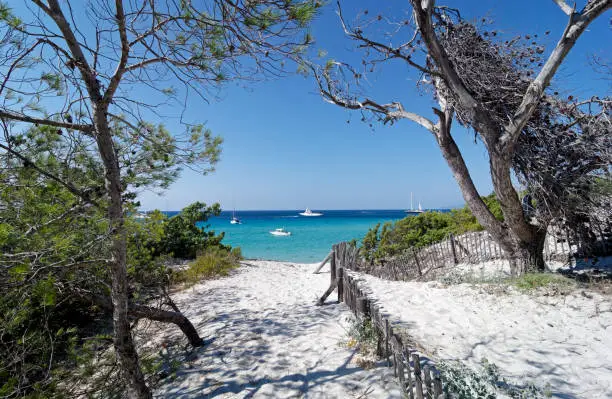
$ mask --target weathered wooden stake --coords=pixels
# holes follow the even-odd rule
[[[337,278],[336,267],[336,258],[334,255],[331,259],[330,266],[330,273],[331,279],[332,285]]]
[[[438,372],[434,373],[433,384],[434,394],[434,398],[438,399],[442,399],[443,397],[443,392],[441,378]]]
[[[430,371],[430,367],[426,364],[423,368],[424,381],[424,385],[426,389],[427,397],[430,398],[432,397],[432,391],[433,391],[432,387],[432,383]]]
[[[341,267],[337,269],[337,285],[338,301],[339,303],[343,302],[344,296],[344,269],[345,268]]]
[[[385,318],[385,353],[387,360],[387,366],[389,367],[391,366],[390,361],[390,356],[389,337],[389,322],[387,318]]]
[[[334,256],[334,252],[333,250],[328,253],[328,254],[313,273],[314,274],[320,273],[319,272],[326,263],[326,262],[330,260],[330,258]]]
[[[403,357],[401,352],[398,352],[396,356],[396,369],[400,382],[400,386],[403,392],[406,392],[405,375],[405,369]]]
[[[357,299],[357,309],[359,313],[363,315],[364,319],[364,320],[370,317],[369,301],[367,297],[362,296],[358,298]]]
[[[417,255],[417,251],[413,248],[412,250],[415,261],[417,268],[419,276],[422,276],[422,272],[420,263]]]
[[[455,265],[458,264],[457,254],[456,252],[454,235],[451,232],[450,237],[450,242],[453,259],[453,261]]]
[[[416,395],[416,399],[424,399],[423,394],[422,378],[421,374],[420,359],[417,353],[413,353],[412,356],[414,370],[415,384]]]
[[[414,399],[414,393],[412,385],[412,380],[410,362],[411,357],[408,349],[404,349],[404,351],[403,351],[406,361],[407,374],[406,375],[406,390],[408,393],[409,399]]]

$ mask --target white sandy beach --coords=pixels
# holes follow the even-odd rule
[[[553,397],[568,398],[612,398],[612,300],[597,293],[579,290],[568,295],[545,293],[526,295],[514,289],[496,290],[495,286],[462,284],[445,286],[438,282],[393,282],[366,275],[358,275],[371,290],[373,296],[397,324],[402,325],[426,352],[436,360],[450,359],[463,361],[474,368],[484,358],[500,367],[503,375],[516,383],[532,382],[542,387],[549,383]]]
[[[399,388],[390,369],[383,366],[368,370],[361,369],[354,362],[355,352],[340,344],[346,339],[347,317],[351,314],[344,304],[335,304],[336,294],[331,295],[326,306],[318,307],[313,304],[329,285],[328,265],[320,274],[312,275],[316,265],[265,261],[248,261],[229,277],[205,282],[173,295],[177,304],[192,321],[204,339],[213,341],[182,359],[176,380],[166,378],[155,393],[156,397],[173,398],[213,397],[217,398],[272,398],[295,397],[322,398],[401,398]],[[403,325],[425,354],[436,360],[459,360],[476,367],[483,357],[499,366],[503,376],[516,383],[533,383],[542,387],[549,383],[554,398],[612,398],[612,299],[593,292],[577,291],[568,295],[527,295],[512,289],[493,292],[485,286],[456,285],[445,286],[438,282],[392,282],[365,275],[359,275],[394,323]],[[156,336],[155,345],[165,338],[169,342],[186,341],[174,326],[164,326],[164,332],[175,338]]]
[[[346,320],[350,313],[344,304],[337,305],[332,294],[332,304],[320,307],[314,305],[316,298],[324,292],[329,284],[329,273],[311,274],[317,265],[262,261],[249,261],[229,277],[205,282],[172,296],[177,304],[193,323],[203,338],[214,341],[207,346],[197,349],[186,360],[179,358],[181,365],[175,380],[165,379],[162,386],[154,392],[156,397],[173,398],[280,398],[297,397],[320,398],[398,398],[402,396],[391,369],[380,367],[370,370],[362,370],[353,361],[355,352],[340,344],[347,339]],[[176,337],[167,341],[184,341],[179,330],[168,325],[163,331]],[[159,344],[160,336],[154,341]]]

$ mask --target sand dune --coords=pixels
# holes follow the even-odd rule
[[[500,367],[503,374],[516,382],[532,382],[542,386],[549,383],[554,397],[571,398],[612,398],[612,299],[595,293],[578,290],[568,295],[525,294],[513,289],[491,291],[487,286],[461,284],[446,287],[436,282],[425,283],[388,281],[365,275],[360,275],[371,290],[373,295],[390,315],[408,330],[409,334],[436,359],[453,359],[465,361],[469,365],[475,366],[484,358]]]

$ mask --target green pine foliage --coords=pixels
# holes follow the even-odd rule
[[[57,133],[57,129],[41,126],[11,137],[11,145],[27,157],[28,162],[6,153],[0,153],[0,286],[4,287],[0,300],[0,397],[42,397],[71,396],[64,390],[83,382],[62,383],[66,378],[90,381],[100,368],[94,366],[101,349],[111,345],[107,335],[112,331],[110,310],[97,301],[108,299],[110,283],[107,264],[110,257],[109,227],[104,209],[103,172],[95,153],[89,151],[89,143],[72,136]],[[128,248],[128,277],[131,301],[145,303],[170,283],[170,273],[166,266],[168,257],[195,258],[200,252],[230,253],[230,249],[221,243],[223,236],[196,226],[196,222],[205,222],[209,216],[220,213],[219,205],[207,206],[202,203],[195,203],[185,208],[181,214],[170,218],[158,211],[150,213],[148,218],[140,220],[126,216],[125,223]],[[173,145],[162,141],[154,146],[137,150],[126,147],[119,152],[141,151],[142,161],[131,162],[135,174],[126,173],[124,180],[127,186],[163,187],[174,179],[173,154],[165,152]],[[89,204],[60,182],[41,174],[38,168],[69,182],[74,188],[86,193],[98,206]],[[132,192],[127,192],[124,197],[128,215],[135,213],[137,205]],[[229,268],[224,261],[208,267],[223,272]],[[98,389],[110,392],[112,387],[99,385]],[[240,253],[233,251],[231,259],[238,259]],[[166,134],[160,128],[160,138]],[[113,357],[106,362],[113,365]]]

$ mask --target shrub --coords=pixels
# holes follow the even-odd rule
[[[204,279],[209,279],[228,275],[230,271],[238,267],[242,256],[239,248],[235,248],[231,250],[219,247],[212,247],[207,249],[197,257],[194,261],[190,263],[188,268],[174,273],[173,278],[173,282],[181,283],[194,284]]]
[[[445,393],[450,397],[457,399],[494,399],[501,395],[508,397],[519,399],[534,399],[551,397],[548,387],[545,389],[538,387],[532,383],[521,385],[512,384],[500,375],[499,368],[493,363],[489,362],[483,358],[480,370],[474,370],[457,361],[449,362],[439,362],[436,367],[440,372],[440,376],[443,383]]]
[[[479,231],[483,229],[466,205],[464,208],[453,210],[447,213],[437,212],[427,212],[414,216],[409,216],[394,223],[389,222],[382,225],[378,224],[369,230],[362,241],[361,254],[368,262],[373,263],[382,259],[395,256],[413,247],[420,248],[442,241],[451,233],[456,234],[462,234],[469,231]],[[503,217],[499,203],[496,199],[494,193],[482,199],[496,217],[503,221]]]

